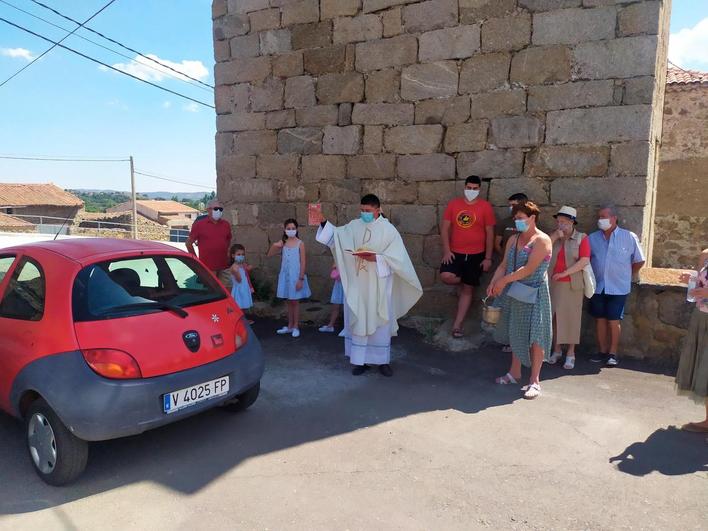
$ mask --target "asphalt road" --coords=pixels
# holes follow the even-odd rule
[[[479,351],[451,354],[430,349],[415,333],[405,330],[394,346],[394,377],[389,380],[372,371],[362,377],[351,377],[340,340],[307,328],[299,340],[275,336],[272,321],[256,325],[269,359],[260,397],[251,410],[239,415],[216,410],[143,435],[92,445],[87,472],[73,485],[60,488],[47,487],[34,474],[26,454],[21,426],[8,416],[0,416],[0,529],[480,529],[705,529],[708,518],[708,446],[704,436],[684,433],[669,426],[702,418],[702,407],[674,394],[672,378],[639,363],[625,363],[617,369],[605,369],[581,360],[571,374],[558,367],[544,367],[544,395],[536,401],[523,401],[518,386],[494,386],[493,377],[506,372],[507,356],[489,346]]]

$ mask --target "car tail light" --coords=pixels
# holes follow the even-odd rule
[[[135,359],[127,353],[119,350],[109,349],[88,349],[82,351],[84,358],[89,366],[98,374],[107,378],[114,379],[128,379],[141,378],[142,376],[140,369]]]
[[[244,346],[247,342],[248,338],[248,331],[245,317],[241,317],[238,321],[236,325],[235,332],[235,349],[237,350]]]

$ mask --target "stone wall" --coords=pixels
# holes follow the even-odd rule
[[[706,186],[708,173],[708,83],[683,85],[669,85],[666,90],[662,141],[658,181],[654,254],[654,265],[660,267],[679,267],[693,268],[701,250],[708,247],[708,214]]]
[[[341,224],[357,215],[359,196],[370,191],[382,197],[385,213],[401,231],[427,294],[416,312],[441,313],[440,304],[449,307],[450,291],[439,286],[437,270],[440,258],[438,224],[446,202],[461,191],[465,177],[473,173],[492,179],[489,196],[501,215],[508,194],[524,191],[548,213],[565,203],[577,206],[585,224],[592,222],[595,207],[610,200],[620,206],[625,225],[639,233],[649,248],[653,215],[655,146],[661,126],[669,2],[606,0],[217,0],[213,2],[217,123],[216,147],[218,192],[235,226],[236,239],[246,245],[250,260],[274,277],[279,262],[263,259],[270,243],[280,237],[282,220],[292,217],[306,223],[308,202],[321,202],[327,218]],[[327,250],[313,243],[312,228],[301,231],[308,246],[309,269],[316,298],[324,298],[330,288],[327,274],[332,261]]]

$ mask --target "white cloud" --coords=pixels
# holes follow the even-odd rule
[[[195,113],[199,111],[199,106],[198,104],[194,102],[190,102],[183,107],[184,111],[191,112]]]
[[[18,58],[23,59],[29,62],[35,59],[35,55],[29,50],[22,48],[0,48],[0,55],[13,58]]]
[[[163,80],[168,77],[176,77],[182,79],[188,79],[184,76],[180,75],[169,69],[141,56],[136,56],[130,63],[118,63],[111,65],[117,69],[135,76],[146,81],[158,82]],[[147,53],[147,57],[151,58],[157,61],[193,78],[201,80],[208,77],[209,72],[205,65],[200,61],[196,60],[183,60],[180,62],[174,62],[160,58],[156,55]]]
[[[168,109],[171,108],[172,104],[172,102],[170,101],[164,101],[162,105],[163,110],[164,109]]]
[[[692,28],[685,28],[677,32],[670,35],[669,50],[669,60],[682,68],[701,70],[708,70],[708,16],[700,21]]]

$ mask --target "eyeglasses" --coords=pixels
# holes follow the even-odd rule
[[[220,211],[220,212],[224,210],[223,207],[213,207],[212,210],[216,211]]]

